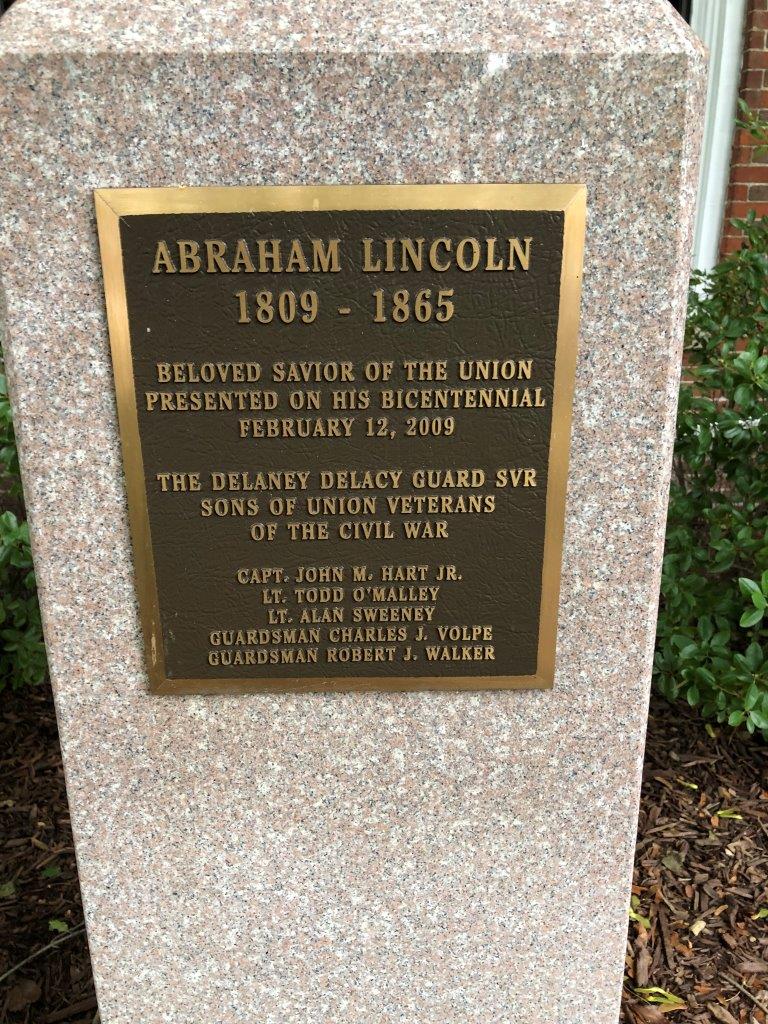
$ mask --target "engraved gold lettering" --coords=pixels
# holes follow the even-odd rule
[[[532,238],[527,236],[523,241],[525,248],[522,247],[518,238],[509,238],[510,253],[509,257],[508,270],[515,270],[515,258],[519,261],[520,265],[523,270],[528,271],[530,267],[530,254]]]
[[[259,239],[257,242],[258,264],[258,269],[260,273],[266,273],[270,272],[277,273],[281,272],[283,268],[280,241],[279,239]]]
[[[155,259],[153,266],[152,273],[157,274],[162,272],[169,273],[176,273],[176,268],[173,262],[167,243],[161,240],[157,244]]]
[[[505,268],[503,260],[497,257],[495,252],[497,239],[495,237],[487,238],[487,243],[485,267],[485,271],[503,271]]]
[[[478,265],[480,261],[480,245],[477,239],[473,238],[463,238],[458,243],[456,249],[456,262],[459,269],[466,272],[473,271]]]
[[[381,269],[381,260],[377,258],[374,262],[373,253],[373,246],[374,240],[371,238],[362,238],[363,253],[362,270],[367,273],[374,272],[379,272]]]
[[[450,259],[446,262],[438,261],[438,250],[441,248],[445,250],[446,256],[450,251],[452,247],[452,241],[448,238],[443,237],[436,239],[431,243],[429,251],[429,262],[432,269],[439,272],[444,272],[450,270]]]
[[[301,243],[295,239],[291,242],[291,246],[285,267],[286,273],[297,272],[306,273],[310,270]]]
[[[217,272],[226,273],[230,272],[229,267],[223,258],[226,251],[226,243],[221,240],[205,240],[206,260],[206,269],[207,273],[212,273]]]
[[[236,244],[234,257],[231,270],[234,273],[244,272],[249,273],[255,273],[255,267],[252,261],[248,245],[244,239],[239,239]]]
[[[338,273],[340,270],[339,239],[329,239],[325,242],[321,239],[312,239],[313,255],[313,268],[314,272],[327,272]]]
[[[179,240],[177,243],[179,262],[179,272],[183,274],[194,273],[200,270],[203,261],[199,255],[199,244],[193,240]]]
[[[401,249],[401,260],[400,267],[401,271],[405,272],[410,270],[419,271],[423,270],[423,260],[424,238],[418,238],[414,239],[406,238],[400,239]]]

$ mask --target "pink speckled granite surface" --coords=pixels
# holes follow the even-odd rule
[[[128,0],[19,0],[1,23],[0,270],[6,303],[6,347],[102,1024],[616,1024],[679,364],[704,79],[704,57],[665,0],[478,0],[472,3],[192,3]],[[508,692],[162,698],[148,695],[143,668],[91,190],[97,186],[391,182],[587,182],[589,213],[556,678],[552,692]]]

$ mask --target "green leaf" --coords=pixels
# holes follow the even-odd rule
[[[712,637],[714,633],[714,626],[711,616],[706,615],[699,618],[697,628],[700,638],[705,641],[709,641]]]
[[[761,690],[754,681],[748,689],[744,698],[744,706],[747,711],[751,711],[756,705],[760,697]]]
[[[739,577],[739,587],[743,595],[750,598],[754,595],[758,595],[762,596],[761,590],[757,583],[750,579],[743,577]]]
[[[671,1008],[685,1006],[684,1001],[672,993],[659,987],[644,987],[635,989],[635,994],[639,996],[648,1003]]]
[[[750,405],[752,401],[752,390],[747,384],[742,384],[735,389],[734,396],[734,400],[737,405],[744,406]]]
[[[745,658],[752,672],[756,672],[763,663],[763,652],[760,644],[754,642],[749,645],[745,654]]]
[[[633,897],[633,901],[634,905],[629,908],[628,912],[630,920],[640,923],[646,930],[650,930],[651,924],[649,919],[641,914],[635,909],[636,904],[636,897]]]
[[[41,877],[48,879],[53,879],[57,878],[61,875],[62,871],[60,866],[53,864],[44,868],[41,872]]]
[[[748,628],[761,621],[764,615],[764,611],[760,609],[752,609],[744,612],[740,618],[739,623],[743,628]]]
[[[13,880],[0,885],[0,899],[8,899],[14,896],[17,892],[15,883]]]
[[[51,919],[48,923],[49,931],[65,933],[69,931],[69,925],[65,922],[59,919]]]

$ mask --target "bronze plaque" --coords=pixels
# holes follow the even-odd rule
[[[99,189],[96,202],[139,599],[151,689],[161,693],[250,691],[550,687],[554,676],[558,598],[585,215],[585,187],[578,185],[443,185],[140,189]]]

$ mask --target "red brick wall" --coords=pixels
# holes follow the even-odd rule
[[[737,131],[735,135],[721,248],[724,255],[741,246],[741,236],[729,222],[732,217],[743,218],[749,209],[754,209],[759,216],[768,214],[768,154],[756,154],[753,140],[746,132]],[[749,0],[746,20],[744,53],[739,95],[755,110],[759,110],[768,119],[768,0]]]

